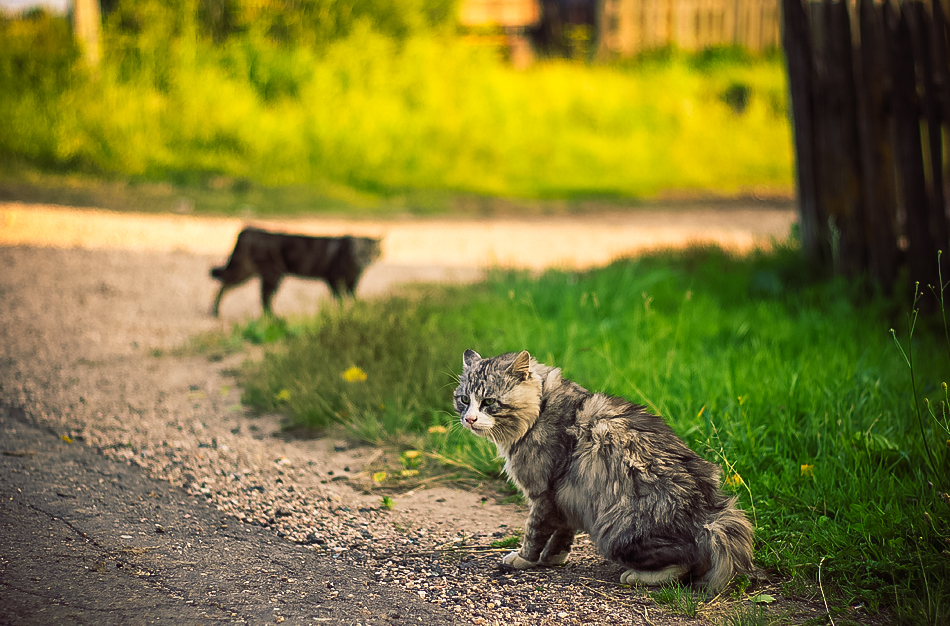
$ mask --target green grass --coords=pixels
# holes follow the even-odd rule
[[[776,623],[782,623],[770,616],[761,605],[753,604],[741,604],[731,613],[720,622],[721,626],[769,626]]]
[[[792,150],[783,62],[779,56],[657,54],[625,65],[592,65],[566,60],[542,60],[522,72],[511,68],[493,48],[472,45],[441,31],[418,31],[396,38],[359,22],[344,35],[319,47],[280,45],[251,33],[219,43],[177,35],[168,41],[151,32],[132,39],[113,19],[105,27],[103,63],[95,76],[78,65],[76,50],[63,43],[44,56],[34,52],[38,41],[62,36],[55,23],[0,20],[0,180],[7,193],[42,194],[45,186],[63,187],[62,196],[100,180],[130,204],[164,197],[156,183],[173,184],[173,201],[188,195],[196,211],[257,214],[365,210],[445,212],[456,198],[497,196],[527,199],[650,198],[669,193],[714,194],[789,193],[792,188]]]
[[[702,602],[692,588],[682,586],[677,583],[667,583],[657,590],[650,592],[650,596],[655,602],[664,606],[672,613],[689,617],[695,617],[699,611]]]
[[[522,537],[520,534],[516,534],[503,538],[505,539],[495,540],[489,543],[492,548],[515,548],[519,547],[522,541]]]
[[[913,297],[887,299],[844,280],[815,278],[796,250],[781,248],[739,259],[709,248],[618,262],[602,269],[583,273],[548,271],[539,277],[502,272],[475,286],[422,289],[404,296],[327,308],[244,372],[245,400],[263,410],[283,410],[293,422],[321,427],[337,424],[362,440],[424,451],[426,465],[442,460],[492,476],[501,473],[491,445],[462,431],[451,411],[451,396],[464,348],[473,347],[486,356],[526,348],[541,361],[563,367],[563,374],[588,388],[628,397],[664,415],[687,444],[724,468],[727,484],[756,523],[756,563],[781,575],[788,593],[815,598],[820,567],[823,590],[838,607],[861,602],[870,613],[885,609],[907,623],[942,623],[950,613],[949,506],[942,498],[949,486],[950,460],[946,431],[924,410],[918,423],[910,371],[888,330],[893,327],[906,352],[912,345],[917,395],[940,416],[949,372],[943,326],[920,318],[910,340],[908,316]],[[367,375],[363,381],[348,382],[342,375],[354,365]],[[925,439],[936,467],[926,462]]]

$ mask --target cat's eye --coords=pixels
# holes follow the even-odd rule
[[[483,400],[482,405],[485,406],[492,406],[496,401],[495,399],[491,398],[487,398]]]
[[[467,397],[463,396],[457,396],[456,399],[459,403],[463,405],[467,405],[469,404],[469,400]]]

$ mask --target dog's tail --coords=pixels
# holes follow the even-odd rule
[[[745,514],[735,506],[736,499],[732,498],[726,501],[726,506],[710,518],[704,526],[704,532],[700,540],[701,550],[707,555],[710,568],[700,581],[710,595],[716,594],[728,584],[735,573],[753,573],[754,567],[752,561],[752,541],[753,529]]]
[[[247,240],[251,233],[254,229],[244,227],[238,235],[232,252],[226,264],[222,266],[210,269],[210,276],[224,283],[234,283],[243,280],[251,276],[247,267],[235,267],[238,265],[246,265],[246,262],[242,263],[241,260],[247,257],[241,251],[248,246]]]

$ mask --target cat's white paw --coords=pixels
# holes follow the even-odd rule
[[[648,586],[659,586],[671,580],[678,579],[688,572],[688,568],[682,565],[673,565],[663,569],[654,571],[644,571],[632,569],[626,570],[620,577],[621,584],[642,584]]]
[[[528,561],[522,558],[518,552],[514,551],[503,557],[502,562],[503,564],[512,566],[516,569],[527,569],[535,567],[538,565],[538,561]]]
[[[554,555],[543,555],[542,558],[541,563],[545,565],[556,566],[563,565],[567,560],[571,551],[567,550]]]

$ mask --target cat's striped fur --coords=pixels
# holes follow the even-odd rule
[[[732,498],[720,491],[720,469],[690,450],[661,418],[623,399],[591,392],[561,376],[560,370],[537,362],[525,351],[485,359],[470,349],[463,355],[463,369],[455,395],[455,407],[465,428],[494,442],[506,463],[505,470],[527,497],[531,507],[521,549],[506,556],[502,562],[520,569],[565,562],[577,531],[584,530],[603,556],[628,568],[621,576],[621,582],[653,585],[676,579],[690,581],[714,594],[727,585],[735,573],[752,572],[752,526]]]
[[[335,297],[340,298],[344,291],[353,295],[361,274],[380,254],[380,239],[348,236],[336,237],[319,237],[271,232],[253,228],[245,228],[239,235],[227,265],[211,269],[211,275],[222,283],[212,308],[212,314],[217,318],[221,300],[225,293],[256,275],[260,276],[262,309],[268,314],[272,314],[271,301],[284,275],[323,279]]]

